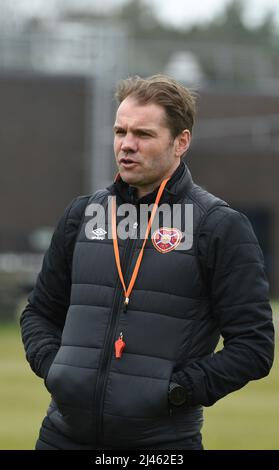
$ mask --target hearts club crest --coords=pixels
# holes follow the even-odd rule
[[[173,250],[177,247],[180,242],[182,237],[182,233],[176,228],[172,228],[162,227],[155,231],[152,236],[152,242],[157,251],[161,253],[165,253],[169,252]]]

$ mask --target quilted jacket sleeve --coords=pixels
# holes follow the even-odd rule
[[[39,376],[45,378],[56,354],[60,346],[62,332],[70,300],[71,278],[71,259],[74,245],[79,225],[88,197],[78,197],[68,206],[60,220],[53,234],[50,246],[44,257],[41,271],[38,276],[35,287],[28,299],[28,304],[22,314],[20,321],[23,341],[27,359],[33,371]]]
[[[175,373],[173,379],[177,382],[183,384],[187,391],[189,404],[209,406],[228,394],[244,386],[248,381],[262,378],[268,374],[273,363],[274,333],[271,308],[268,297],[268,284],[265,273],[262,253],[255,235],[249,221],[244,215],[225,206],[216,210],[208,216],[201,234],[200,246],[202,261],[204,265],[211,299],[212,313],[215,318],[224,341],[224,346],[222,350],[189,363],[186,368]]]

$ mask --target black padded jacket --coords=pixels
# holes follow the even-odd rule
[[[54,233],[35,287],[29,298],[29,302],[21,317],[22,336],[28,360],[34,372],[44,379],[52,398],[48,415],[58,432],[83,445],[95,447],[136,448],[180,440],[198,432],[202,425],[202,406],[209,406],[228,394],[242,387],[249,381],[266,376],[272,366],[274,334],[262,253],[254,233],[247,218],[195,184],[186,165],[182,163],[166,186],[161,203],[176,204],[192,204],[194,217],[193,244],[191,248],[163,253],[156,249],[150,238],[147,242],[139,274],[131,296],[128,312],[123,311],[123,292],[116,268],[111,240],[105,237],[90,240],[85,235],[85,225],[90,218],[84,215],[86,206],[93,201],[107,207],[108,195],[116,195],[118,206],[127,202],[133,203],[137,209],[144,203],[154,202],[155,192],[138,201],[130,187],[120,180],[93,197],[87,196],[77,197],[67,208]],[[119,240],[122,267],[127,284],[130,278],[143,240]],[[176,409],[170,408],[168,401],[168,389],[170,381],[181,383],[187,391],[187,405]],[[126,344],[122,359],[115,359],[114,344],[122,331]],[[225,346],[219,352],[214,352],[221,334]],[[103,230],[108,231],[107,220]]]

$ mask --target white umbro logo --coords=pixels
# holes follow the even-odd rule
[[[91,239],[94,240],[92,239],[99,240],[104,240],[105,238],[105,234],[107,234],[107,232],[102,228],[98,228],[94,230],[92,230],[92,234]]]

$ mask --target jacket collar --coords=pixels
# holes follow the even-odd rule
[[[160,203],[167,203],[169,202],[174,203],[180,199],[184,195],[185,195],[193,184],[191,174],[187,166],[183,161],[180,164],[171,177],[167,184]],[[155,200],[157,194],[158,188],[157,188],[152,192],[139,199],[136,196],[136,189],[124,182],[118,174],[114,183],[107,188],[113,196],[114,195],[119,196],[123,202],[137,205],[140,204],[152,204]]]

